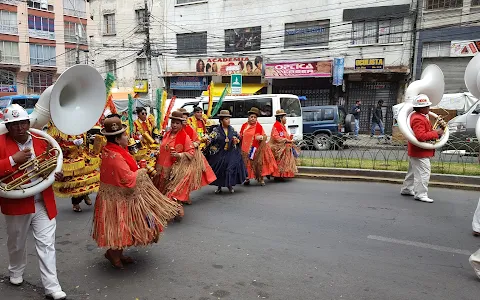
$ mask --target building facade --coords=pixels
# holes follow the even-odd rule
[[[86,63],[88,54],[87,32],[89,27],[87,19],[88,3],[84,0],[38,0],[28,1],[0,0],[0,96],[20,94],[39,94],[52,84],[63,71],[77,62]]]
[[[451,1],[423,0],[419,6],[419,14],[418,25],[419,29],[417,35],[415,78],[420,78],[422,70],[430,64],[436,64],[442,69],[445,79],[445,93],[455,93],[467,91],[464,81],[464,75],[466,67],[471,58],[480,51],[480,0],[457,0]]]
[[[361,117],[361,132],[367,132],[370,125],[371,110],[378,100],[384,100],[387,129],[391,130],[392,122],[391,106],[401,100],[404,87],[409,77],[413,53],[412,41],[413,17],[411,1],[386,1],[366,3],[362,1],[341,2],[316,0],[308,1],[266,1],[180,0],[167,1],[163,14],[163,37],[159,44],[164,74],[170,92],[179,97],[199,97],[210,81],[221,87],[230,82],[232,73],[242,73],[244,94],[265,93],[290,93],[301,96],[303,106],[336,104],[345,105],[348,111],[358,99],[365,105]]]
[[[122,0],[112,1],[90,0],[90,17],[93,21],[95,28],[90,34],[91,57],[91,63],[103,74],[110,72],[116,76],[115,88],[119,91],[123,91],[140,98],[149,98],[149,90],[154,92],[156,88],[163,88],[163,81],[159,76],[161,67],[155,51],[156,44],[160,39],[162,27],[158,20],[163,19],[163,1],[149,1],[146,9],[144,0]],[[153,59],[151,70],[147,61],[146,50],[147,26],[150,34]],[[147,15],[148,10],[151,15],[149,19]]]

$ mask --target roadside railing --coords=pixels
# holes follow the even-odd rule
[[[356,140],[353,136],[335,137],[324,135],[305,135],[303,140],[297,144],[302,150],[299,157],[299,165],[313,167],[370,169],[377,170],[408,171],[408,164],[407,143],[403,140],[393,140],[391,136],[380,136],[371,137],[367,135],[361,136]],[[479,143],[474,139],[469,140],[465,138],[450,137],[446,145],[435,151],[435,155],[431,160],[432,173],[480,176],[479,152],[480,150]]]

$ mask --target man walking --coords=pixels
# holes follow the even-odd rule
[[[354,105],[350,113],[354,116],[355,120],[355,126],[354,133],[355,139],[358,139],[359,129],[359,118],[361,110],[361,101],[359,100],[357,100],[355,106]]]
[[[9,267],[10,283],[17,286],[23,284],[23,275],[27,262],[26,240],[30,229],[32,229],[39,261],[42,282],[47,298],[56,300],[66,299],[66,295],[62,290],[57,278],[55,244],[56,219],[57,211],[53,189],[51,187],[31,197],[20,199],[14,199],[0,198],[0,204],[1,210],[4,215],[7,229],[7,245],[9,256]],[[47,143],[41,139],[29,134],[30,122],[28,113],[20,105],[14,104],[4,110],[3,122],[9,133],[0,136],[0,178],[13,173],[24,163],[35,156],[45,152],[47,148]],[[57,173],[54,178],[60,182],[63,178],[63,173]],[[23,171],[12,176],[16,178],[23,175]]]
[[[372,138],[375,134],[375,130],[377,126],[379,127],[381,135],[383,136],[384,135],[383,116],[382,105],[383,107],[383,100],[379,100],[376,107],[373,109],[372,120],[371,118],[372,123],[371,130],[371,136]]]

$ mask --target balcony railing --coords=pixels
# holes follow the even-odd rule
[[[77,10],[64,8],[64,15],[74,16],[82,18],[86,18],[86,12],[84,11],[79,11]]]
[[[38,38],[44,39],[55,40],[55,33],[53,32],[39,30],[33,29],[29,29],[29,37]]]
[[[68,35],[64,35],[65,42],[72,43],[77,43],[77,41],[76,36]],[[84,38],[80,38],[79,41],[80,44],[87,44],[87,39],[83,37]]]
[[[11,23],[13,22],[9,22],[1,21],[0,24],[0,33],[7,34],[18,34],[18,27],[16,23],[14,24]]]
[[[0,0],[0,3],[5,4],[16,5],[21,1],[19,0]]]

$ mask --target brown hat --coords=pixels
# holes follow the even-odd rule
[[[183,113],[179,111],[173,111],[170,116],[170,119],[181,120],[179,121],[183,121],[187,120],[183,117]]]
[[[254,107],[253,107],[248,111],[248,115],[254,114],[258,116],[257,117],[261,115],[260,110],[258,108]]]
[[[232,117],[229,111],[227,110],[221,110],[217,116],[220,117]]]
[[[179,108],[177,111],[181,112],[183,115],[189,115],[189,112],[184,108]]]
[[[276,111],[275,115],[276,117],[278,116],[282,116],[287,115],[283,109],[280,109]]]
[[[124,124],[122,124],[121,119],[117,117],[112,117],[110,118],[106,118],[104,122],[104,127],[100,130],[101,134],[108,136],[110,136],[120,134],[126,131],[127,126]]]

